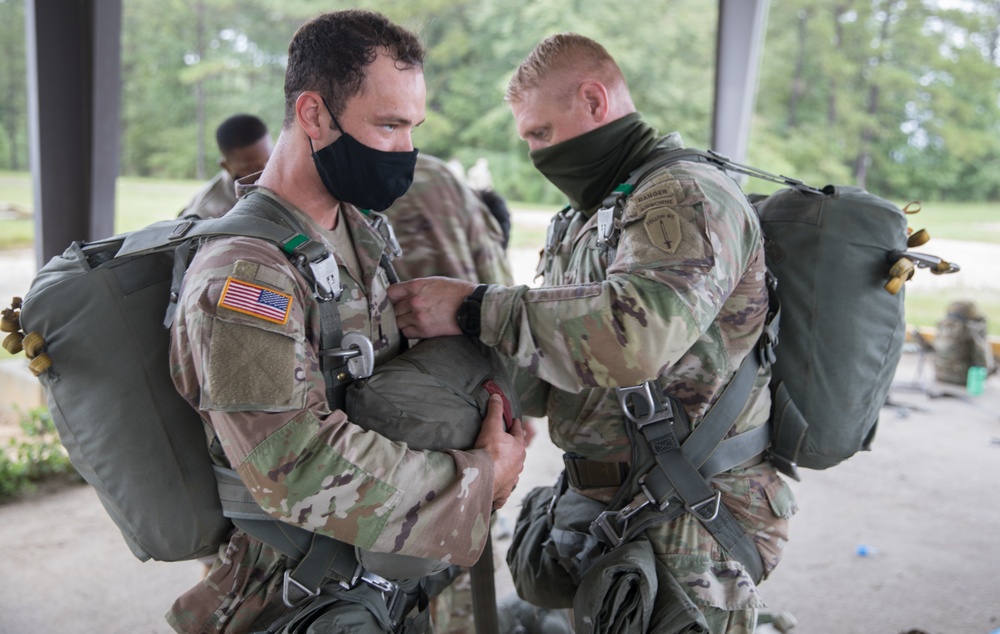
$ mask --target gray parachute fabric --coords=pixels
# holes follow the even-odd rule
[[[828,186],[821,194],[788,187],[755,203],[764,233],[767,266],[777,279],[777,294],[781,304],[781,322],[771,384],[774,394],[772,454],[780,461],[812,469],[826,469],[868,447],[874,437],[877,421],[902,351],[905,334],[904,293],[892,294],[885,289],[891,254],[907,250],[907,223],[903,211],[892,203],[855,187]]]

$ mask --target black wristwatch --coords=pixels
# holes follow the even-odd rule
[[[457,312],[457,318],[458,324],[463,334],[472,337],[479,337],[481,330],[481,310],[482,302],[488,288],[487,284],[481,284],[466,298],[460,306]]]

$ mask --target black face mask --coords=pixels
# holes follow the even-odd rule
[[[364,145],[342,129],[324,99],[324,104],[341,134],[334,142],[312,154],[317,170],[324,185],[331,195],[339,201],[348,203],[365,210],[383,211],[407,191],[412,182],[418,149],[407,152],[386,152]]]

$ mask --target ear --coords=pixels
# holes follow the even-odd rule
[[[320,139],[324,133],[324,129],[329,129],[330,125],[329,117],[320,95],[314,91],[304,91],[298,97],[295,104],[296,118],[299,125],[314,142]]]
[[[578,90],[578,98],[582,101],[585,106],[587,114],[595,124],[602,125],[607,122],[610,111],[609,97],[607,88],[600,81],[589,80],[582,83]]]
[[[230,167],[229,163],[223,158],[218,161],[218,165],[224,170],[232,176],[233,172]]]

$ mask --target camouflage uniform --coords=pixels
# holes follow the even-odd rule
[[[200,413],[221,441],[225,456],[265,511],[275,518],[373,551],[398,553],[469,566],[477,560],[486,540],[493,495],[492,461],[485,451],[418,452],[351,424],[343,411],[328,408],[317,356],[321,314],[310,287],[278,249],[268,242],[245,238],[216,239],[199,250],[185,278],[171,340],[171,370],[178,390]],[[179,598],[166,618],[181,632],[240,632],[282,610],[282,576],[290,563],[282,554],[236,530],[206,579]],[[360,270],[336,253],[343,289],[339,309],[345,332],[359,332],[372,339],[377,363],[397,355],[401,343],[392,306],[385,293],[389,281],[378,262],[385,243],[355,208],[342,204],[338,222],[346,223]],[[228,308],[226,284],[259,286],[291,301],[266,316]],[[266,189],[255,187],[298,216],[312,238],[330,246],[334,236]]]
[[[413,183],[409,190],[386,211],[403,251],[403,256],[394,261],[394,266],[401,280],[433,276],[444,276],[481,283],[512,284],[511,270],[503,245],[503,236],[497,220],[473,191],[458,180],[441,160],[419,153]]]
[[[733,180],[713,167],[683,161],[657,170],[628,198],[622,217],[619,246],[610,264],[596,246],[596,210],[567,210],[569,226],[562,241],[544,254],[540,269],[545,281],[540,289],[491,287],[482,306],[482,340],[509,355],[538,379],[521,397],[525,415],[548,415],[551,439],[563,450],[597,461],[628,462],[631,456],[625,421],[613,387],[637,385],[655,377],[666,391],[681,403],[695,427],[759,339],[768,307],[761,231],[755,213]],[[743,565],[727,556],[709,532],[689,513],[646,531],[655,552],[706,616],[713,632],[753,631],[756,608],[764,605]],[[787,520],[795,510],[791,491],[768,462],[720,474],[711,481],[731,511],[753,537],[769,573],[778,562],[787,536]],[[748,404],[730,434],[747,431],[766,423],[769,413],[768,372],[760,372]],[[616,489],[585,489],[576,491],[607,504]],[[682,147],[676,132],[661,140],[660,147]]]
[[[179,215],[179,217],[196,217],[204,219],[220,217],[230,210],[237,202],[237,198],[234,180],[226,170],[222,170],[203,186]]]

